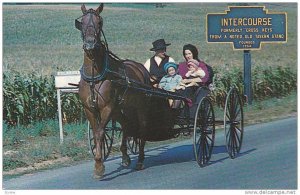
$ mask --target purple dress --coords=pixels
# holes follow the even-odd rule
[[[188,71],[187,61],[179,63],[178,72],[178,74],[182,76],[183,79],[187,78],[185,76]],[[206,66],[204,62],[200,61],[199,63],[199,67],[202,68],[205,73],[205,75],[202,79],[202,83],[205,84],[207,81],[209,77],[209,74]]]

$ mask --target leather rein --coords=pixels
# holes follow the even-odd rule
[[[97,33],[97,37],[102,37],[99,34],[103,36],[104,40],[97,39],[97,43],[96,41],[95,46],[97,48],[101,47],[101,45],[105,47],[104,56],[104,67],[102,71],[97,74],[96,75],[94,69],[98,66],[95,60],[94,55],[98,54],[94,52],[89,52],[87,53],[89,58],[93,61],[93,64],[92,75],[87,75],[84,70],[84,63],[82,66],[80,70],[81,78],[85,81],[89,83],[90,87],[92,100],[93,104],[92,105],[95,109],[97,104],[96,102],[96,98],[94,88],[95,90],[95,85],[97,82],[105,80],[108,73],[110,73],[115,76],[115,77],[120,78],[125,80],[127,84],[126,89],[123,95],[124,96],[128,88],[128,85],[130,82],[125,70],[125,66],[124,69],[124,75],[121,75],[121,74],[110,69],[109,56],[111,56],[116,59],[120,61],[123,66],[124,66],[124,64],[120,58],[111,52],[109,51],[108,46],[107,40],[103,31],[102,28],[97,31],[95,28],[94,22],[92,21],[93,26],[95,30],[93,31]],[[83,32],[82,28],[82,24],[78,19],[83,17],[84,16],[89,13],[93,14],[97,16],[97,15],[94,10],[90,9],[83,15],[75,19],[75,27],[82,32],[82,39],[84,40],[85,33]],[[94,115],[98,117],[98,113],[94,109]],[[101,94],[99,94],[102,98]],[[87,52],[86,49],[85,52]]]
[[[109,51],[107,41],[104,33],[102,29],[102,28],[98,30],[95,29],[95,25],[92,19],[90,17],[90,21],[91,21],[93,25],[91,26],[94,28],[94,32],[95,32],[98,38],[96,39],[95,48],[99,48],[101,45],[100,38],[101,33],[103,35],[104,39],[105,40],[101,42],[104,44],[105,51],[104,52],[104,66],[103,71],[102,71],[97,74],[96,75],[93,68],[92,74],[91,76],[86,74],[83,67],[84,67],[84,63],[82,66],[80,70],[80,72],[82,79],[88,82],[96,82],[100,81],[104,79],[108,71],[109,67]],[[75,19],[75,26],[79,31],[80,29],[82,37],[83,41],[86,33],[86,32],[83,31],[82,26],[82,22],[79,21],[78,18],[79,19],[86,15],[90,13],[96,15],[98,18],[98,16],[93,9],[90,9],[83,15]],[[89,58],[93,61],[93,67],[96,68],[97,66],[96,61],[95,63],[94,55],[98,55],[93,51],[89,51],[85,50],[84,45],[83,48],[87,54]]]

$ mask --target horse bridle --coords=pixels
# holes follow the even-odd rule
[[[75,27],[79,30],[81,31],[81,35],[84,42],[85,40],[83,39],[85,39],[87,31],[91,26],[93,28],[94,34],[96,38],[96,43],[95,41],[94,45],[96,48],[100,46],[100,42],[101,32],[103,35],[102,27],[102,23],[103,25],[102,19],[93,9],[89,9],[81,16],[76,19],[75,20]],[[98,18],[99,18],[100,21],[99,22],[100,28],[98,29],[96,29],[94,20],[90,16],[86,29],[83,29],[82,24],[83,23],[78,20],[79,19],[87,15],[88,14],[92,14]],[[86,52],[90,52],[83,47],[83,48]]]
[[[118,57],[113,54],[109,52],[108,45],[107,41],[102,28],[102,18],[100,18],[100,26],[101,28],[97,31],[93,20],[91,20],[91,16],[89,23],[93,23],[92,27],[94,28],[94,32],[98,33],[97,36],[98,37],[96,46],[100,47],[102,42],[103,44],[105,49],[104,64],[104,68],[102,72],[101,72],[97,75],[94,74],[94,70],[93,68],[92,76],[87,75],[84,71],[83,66],[81,67],[80,72],[82,79],[90,83],[90,87],[92,96],[93,106],[96,107],[96,101],[94,91],[95,83],[104,79],[107,73],[114,73],[112,74],[117,75],[121,78],[120,73],[116,72],[113,71],[109,69],[109,54],[114,55],[114,57],[120,60]],[[93,14],[99,17],[93,9],[90,9],[87,11],[81,16],[76,19],[75,20],[75,27],[79,30],[81,31],[83,40],[84,42],[85,33],[82,28],[82,24],[83,23],[78,20],[84,16],[89,13]],[[124,67],[124,71],[126,83],[129,84],[130,83],[129,78],[127,75]],[[103,35],[104,41],[101,41],[101,34]],[[128,88],[128,84],[127,86],[127,87],[123,95],[125,95],[126,92]],[[93,57],[93,62],[94,62],[93,66],[95,67],[96,65]],[[93,114],[97,115],[97,112]],[[124,66],[124,63],[122,63],[123,65]],[[87,52],[86,49],[85,52]],[[89,54],[92,55],[94,54]]]
[[[75,20],[75,27],[79,30],[81,31],[81,35],[83,40],[84,41],[86,33],[89,27],[93,27],[93,31],[95,32],[96,40],[95,45],[94,43],[95,48],[99,48],[101,46],[101,42],[104,44],[105,51],[104,68],[102,72],[97,75],[92,74],[92,76],[86,75],[83,69],[83,65],[80,71],[81,75],[84,80],[88,82],[96,82],[101,80],[104,78],[108,71],[108,57],[109,51],[107,41],[102,28],[102,18],[98,15],[96,13],[93,9],[89,9],[81,16],[76,19]],[[90,17],[87,28],[83,30],[82,24],[83,23],[78,20],[79,19],[83,17],[88,14],[92,14],[100,18],[100,28],[96,30],[95,24],[91,17]],[[90,59],[94,62],[93,66],[97,66],[96,65],[94,61],[94,54],[95,56],[94,50],[90,51],[85,49],[83,44],[83,46],[84,50],[87,54]],[[101,41],[101,33],[103,35],[104,41]]]

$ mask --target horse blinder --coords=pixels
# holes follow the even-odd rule
[[[75,26],[78,30],[82,31],[82,23],[76,19],[75,20]]]

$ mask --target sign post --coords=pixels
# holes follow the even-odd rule
[[[264,6],[229,6],[229,10],[226,10],[225,13],[207,14],[207,23],[206,21],[207,29],[207,42],[212,43],[231,43],[234,50],[244,50],[244,91],[250,105],[252,102],[251,77],[251,57],[250,50],[261,50],[261,43],[285,43],[287,40],[287,13],[269,13]]]
[[[251,106],[252,102],[252,97],[251,82],[251,55],[250,50],[244,50],[244,92],[247,97],[248,101],[248,102]]]
[[[79,83],[80,79],[80,72],[78,71],[67,71],[65,72],[58,72],[56,76],[55,77],[55,86],[57,90],[58,115],[59,119],[60,143],[63,143],[63,126],[62,119],[63,121],[61,102],[61,93],[63,92],[74,93],[78,93],[78,87],[75,85]],[[74,85],[69,85],[71,84],[76,84]]]

